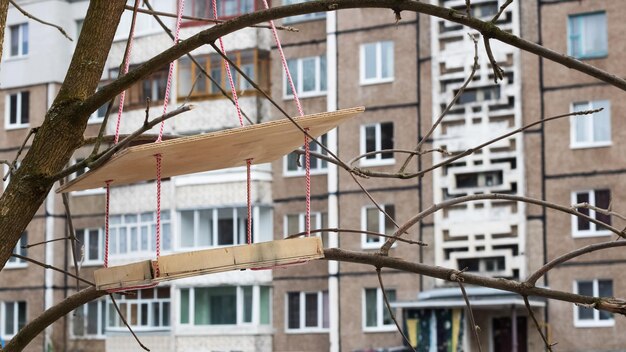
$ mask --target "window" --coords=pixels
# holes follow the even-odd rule
[[[104,245],[103,240],[103,233],[102,229],[78,229],[76,232],[76,254],[78,258],[83,258],[83,265],[97,265],[102,264],[103,260]]]
[[[572,203],[577,205],[584,203],[603,209],[608,209],[610,204],[611,198],[610,190],[603,189],[605,190],[595,190],[578,192],[572,193]],[[601,226],[591,222],[586,219],[580,217],[574,216],[572,220],[573,232],[573,237],[597,236],[608,235],[611,233]],[[581,207],[577,207],[578,212],[579,212],[604,223],[611,226],[611,217],[596,210]]]
[[[290,153],[285,158],[285,169],[284,171],[285,175],[290,175],[299,176],[305,174],[305,156],[297,153]],[[310,156],[310,169],[312,174],[326,173],[327,167],[327,161]],[[309,145],[310,151],[327,155],[327,152],[316,143],[310,140]],[[327,144],[327,135],[325,134],[317,139],[320,143],[326,146]],[[301,147],[302,151],[305,148]]]
[[[10,35],[10,57],[18,57],[27,55],[29,52],[29,32],[28,23],[22,23],[24,24],[13,25],[9,27]]]
[[[607,56],[608,52],[607,23],[605,12],[597,12],[584,14],[570,15],[568,19],[568,34],[569,38],[568,45],[568,49],[569,55],[579,59],[585,59],[598,58]]]
[[[292,235],[297,233],[301,233],[305,231],[306,213],[296,213],[294,214],[289,214],[284,216],[284,236]],[[311,212],[311,230],[326,228],[328,227],[327,213]],[[324,247],[328,246],[328,235],[327,231],[322,233],[313,233],[312,236],[321,236]]]
[[[389,82],[393,81],[394,77],[394,45],[392,41],[384,41],[380,42],[370,43],[361,45],[360,50],[360,84],[371,84]]]
[[[180,290],[180,324],[185,325],[194,325],[198,326],[213,325],[269,325],[271,321],[271,292],[269,286],[217,286],[215,287],[204,287],[184,288]]]
[[[576,148],[584,147],[605,146],[610,145],[611,141],[611,106],[608,100],[599,101],[579,102],[572,104],[572,112],[603,108],[603,110],[592,115],[572,116],[570,121],[571,123],[571,147]]]
[[[169,66],[165,66],[142,80],[134,84],[126,90],[125,99],[125,107],[132,109],[135,108],[144,108],[149,97],[151,104],[161,104],[164,98],[166,88]],[[100,107],[98,112],[94,113],[97,119],[99,116],[103,117],[106,110],[107,103],[106,105]],[[109,77],[114,78],[119,77],[119,70],[115,68],[109,70]],[[120,101],[115,101],[115,108],[116,110]],[[130,70],[138,66],[134,65],[130,67]],[[103,81],[100,85],[104,85]]]
[[[484,258],[463,258],[458,259],[457,265],[459,270],[463,270],[467,269],[468,272],[475,272],[493,275],[505,275],[506,265],[505,257],[486,257]]]
[[[362,222],[361,226],[363,230],[378,233],[390,235],[395,232],[395,226],[391,220],[386,217],[384,213],[374,206],[362,207]],[[378,248],[385,242],[385,238],[380,236],[362,234],[362,248]],[[394,205],[380,205],[391,218],[395,218],[395,209]]]
[[[149,211],[149,213],[117,215],[110,217],[110,239],[109,248],[111,255],[124,255],[132,253],[143,252],[151,254],[155,253],[156,247],[155,239],[156,233],[156,214]],[[161,242],[162,250],[172,250],[171,237],[171,229],[170,212],[164,209],[161,213]]]
[[[2,339],[7,340],[14,336],[19,330],[25,326],[26,322],[27,310],[26,312],[27,305],[25,301],[16,301],[12,302],[3,302],[0,306],[0,336]]]
[[[326,18],[326,12],[316,12],[318,13],[313,13],[288,17],[283,19],[283,24],[287,24],[306,21],[322,19]],[[312,0],[283,0],[283,6],[306,2]]]
[[[328,291],[320,291],[318,292],[288,292],[286,306],[286,331],[303,331],[307,332],[320,331],[326,331],[329,327],[329,304]]]
[[[384,297],[380,288],[370,288],[364,290],[363,324],[364,331],[386,331],[395,329],[395,326],[384,301]],[[387,289],[385,292],[390,303],[395,302],[396,298],[396,291],[393,289]]]
[[[27,232],[23,232],[15,247],[13,251],[14,254],[18,254],[23,256],[27,256],[27,249],[22,247],[27,245],[28,237]],[[28,266],[25,260],[11,256],[7,262],[5,268],[22,268]]]
[[[136,330],[165,330],[170,328],[170,287],[158,287],[134,291],[137,295],[116,295],[115,297],[121,311],[128,323]],[[108,327],[111,329],[125,329],[125,326],[119,317],[113,303],[109,302],[108,313]]]
[[[217,55],[211,55],[209,56],[199,56],[195,58],[199,64],[219,85],[215,84],[204,75],[204,74],[192,61],[185,57],[178,60],[178,95],[179,99],[184,99],[188,97],[203,97],[214,95],[221,97],[220,86],[226,91],[230,93],[230,85],[221,56]],[[261,88],[267,90],[269,87],[269,53],[264,51],[249,50],[244,51],[229,53],[229,58],[250,78]],[[231,66],[231,72],[235,86],[239,90],[254,90],[253,86],[237,72],[235,68]]]
[[[233,208],[220,208],[193,210],[180,211],[180,247],[185,248],[220,246],[227,246],[247,243],[247,211],[246,207],[235,207]],[[266,212],[260,212],[259,223],[268,223],[270,214]],[[252,240],[254,243],[254,230],[253,228]]]
[[[491,187],[495,186],[502,185],[503,181],[503,171],[483,171],[485,172],[467,173],[460,173],[455,175],[456,184],[456,188],[466,188],[487,187]]]
[[[361,127],[360,150],[361,154],[372,153],[361,159],[361,165],[370,165],[391,164],[395,162],[393,152],[371,153],[374,152],[384,150],[389,150],[394,148],[394,139],[393,122],[386,122],[360,126]]]
[[[6,108],[5,115],[7,118],[5,121],[6,128],[20,128],[27,127],[29,123],[29,103],[30,91],[23,91],[17,93],[11,94],[6,97]]]
[[[292,80],[299,97],[309,97],[322,95],[326,93],[327,87],[326,58],[325,56],[310,57],[287,60],[287,65],[292,76]],[[293,96],[292,91],[285,74],[283,74],[283,90],[285,93],[285,98],[289,98]]]
[[[614,326],[614,321],[613,314],[608,312],[580,306],[574,306],[574,325],[577,327],[593,327]],[[597,297],[613,297],[613,284],[612,280],[593,279],[595,280],[577,281],[574,284],[574,291],[578,294]]]
[[[72,321],[72,334],[74,338],[90,337],[103,338],[105,337],[106,320],[106,300],[100,299],[101,300],[91,301],[76,309],[71,317]],[[111,314],[117,314],[114,310]]]
[[[501,93],[500,86],[484,86],[486,87],[469,88],[464,90],[462,94],[459,97],[456,104],[467,104],[487,101],[500,99]],[[455,95],[459,92],[455,91]]]
[[[255,9],[255,0],[224,0],[217,2],[217,13],[219,18],[223,19],[253,12]],[[184,11],[184,15],[188,16],[204,18],[214,18],[211,1],[201,0],[192,0],[185,3]],[[196,25],[206,25],[206,23],[200,21],[186,20],[183,24],[187,26]]]

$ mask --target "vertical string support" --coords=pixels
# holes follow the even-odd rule
[[[156,162],[156,168],[157,178],[156,182],[157,192],[156,225],[156,258],[159,259],[161,250],[161,168],[162,154],[155,154]],[[159,275],[159,271],[158,262],[157,260],[156,272],[156,277],[160,276]]]
[[[253,159],[246,159],[247,173],[247,244],[252,244],[252,213],[251,190],[251,164]]]
[[[104,183],[106,183],[106,189],[105,212],[105,240],[104,259],[103,264],[104,268],[108,268],[109,246],[109,219],[110,197],[110,184],[112,180],[108,180]]]
[[[310,166],[310,151],[309,138],[305,133],[304,137],[305,149],[305,171],[306,193],[306,226],[305,224],[306,237],[310,237],[311,227],[311,220],[310,222],[311,214],[311,189]],[[304,129],[308,134],[309,128]]]

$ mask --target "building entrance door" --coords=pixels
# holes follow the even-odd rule
[[[527,328],[526,317],[517,317],[516,322],[516,334],[517,346],[514,346],[513,341],[513,334],[514,336],[511,317],[499,317],[492,319],[492,340],[493,352],[527,352]]]

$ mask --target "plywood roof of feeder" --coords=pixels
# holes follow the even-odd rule
[[[162,154],[162,177],[166,178],[174,176],[227,168],[245,165],[247,159],[252,158],[254,164],[270,162],[288,154],[303,144],[303,134],[288,118],[264,123],[164,141],[160,143],[152,143],[128,148],[115,155],[105,164],[82,175],[60,188],[57,192],[69,192],[104,187],[106,180],[112,180],[110,185],[121,185],[156,179],[155,154]],[[309,128],[310,136],[317,137],[336,127],[341,123],[364,111],[363,106],[337,111],[308,115],[294,119],[304,128]]]

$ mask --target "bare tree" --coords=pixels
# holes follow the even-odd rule
[[[268,21],[297,15],[354,8],[380,8],[394,11],[390,21],[401,18],[401,12],[414,12],[444,19],[466,26],[481,35],[493,67],[495,80],[502,76],[502,72],[490,52],[489,42],[493,40],[500,41],[604,81],[622,90],[626,90],[626,81],[614,75],[521,38],[498,28],[496,21],[510,0],[491,21],[484,21],[470,16],[470,11],[459,11],[417,1],[379,0],[322,0],[275,8],[245,15],[218,24],[200,32],[155,56],[141,65],[96,91],[121,15],[126,9],[124,0],[91,1],[77,45],[64,81],[42,124],[32,130],[33,142],[17,168],[15,161],[2,161],[10,167],[11,181],[0,198],[0,267],[4,267],[21,235],[54,185],[81,166],[98,167],[119,150],[161,121],[184,112],[185,108],[145,122],[144,126],[115,146],[98,151],[100,143],[109,140],[110,135],[86,140],[84,135],[89,116],[101,106],[111,101],[124,90],[169,63],[205,44],[212,44],[220,37],[250,26],[264,25]],[[324,250],[326,259],[358,263],[371,266],[380,272],[381,268],[392,268],[458,283],[464,291],[463,284],[471,284],[514,292],[526,297],[537,296],[579,304],[619,314],[626,314],[626,300],[616,298],[584,296],[535,286],[537,279],[558,264],[586,253],[625,245],[622,240],[586,247],[562,256],[549,263],[524,281],[517,281],[491,278],[427,264],[420,264],[387,256],[388,252],[395,241],[407,241],[402,237],[412,226],[433,213],[458,204],[484,199],[501,199],[539,205],[584,218],[607,228],[621,238],[625,236],[624,230],[603,224],[568,205],[559,205],[536,199],[500,194],[486,194],[455,198],[433,205],[404,223],[396,224],[398,228],[377,254],[348,251],[338,248]],[[83,304],[107,294],[90,287],[67,298],[27,324],[4,348],[8,351],[19,351],[49,325]],[[501,139],[531,127],[528,126],[448,158],[444,162],[413,174],[406,174],[404,167],[393,173],[377,173],[355,167],[332,154],[315,156],[337,164],[357,182],[361,177],[414,178],[455,161]],[[93,143],[97,146],[91,156],[77,166],[66,168],[74,152],[87,143]],[[414,150],[383,151],[406,155],[408,161],[414,155],[434,152],[446,154],[445,150],[422,151],[424,141],[420,141]],[[1,0],[0,5],[0,30],[4,31],[9,0]],[[325,229],[323,231],[350,232],[350,229]],[[544,339],[547,349],[551,348],[548,341]],[[439,126],[435,122],[431,131]],[[353,161],[365,156],[355,156]]]

